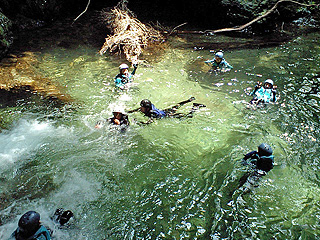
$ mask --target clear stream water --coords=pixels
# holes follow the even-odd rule
[[[62,86],[73,101],[61,108],[50,107],[39,102],[23,101],[16,107],[0,108],[0,117],[6,121],[8,128],[0,132],[0,239],[6,239],[17,226],[18,218],[29,209],[40,212],[43,224],[53,230],[55,239],[315,239],[320,235],[320,213],[319,114],[320,110],[318,88],[320,80],[320,33],[308,33],[276,47],[225,50],[226,60],[235,67],[231,72],[216,74],[208,73],[209,68],[202,62],[213,57],[208,48],[202,48],[204,43],[243,42],[251,43],[248,39],[238,39],[221,36],[196,36],[172,37],[167,43],[165,49],[153,56],[151,51],[143,57],[149,61],[139,66],[134,81],[135,85],[127,91],[118,91],[114,89],[113,77],[118,73],[117,66],[124,61],[118,57],[97,55],[97,46],[75,42],[71,47],[53,46],[39,36],[31,39],[38,48],[33,49],[39,61],[34,70]],[[147,120],[138,113],[130,114],[131,126],[124,134],[110,128],[94,129],[96,121],[110,117],[113,109],[118,105],[127,110],[138,107],[141,100],[148,98],[160,109],[191,97],[208,106],[195,113],[193,118],[181,119],[163,119],[147,126],[138,126],[132,119]],[[239,180],[248,170],[240,161],[244,154],[256,148],[262,142],[270,143],[274,151],[276,167],[262,179],[258,187],[253,187],[249,193],[238,190]],[[244,106],[251,99],[246,93],[258,81],[272,78],[278,87],[279,103],[255,111]],[[57,227],[49,218],[58,207],[72,210],[76,216],[68,229]],[[187,104],[178,110],[187,113],[191,108],[191,104]]]

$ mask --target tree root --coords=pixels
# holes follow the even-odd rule
[[[149,44],[157,42],[158,43],[164,41],[164,38],[159,31],[155,30],[153,27],[145,25],[138,20],[134,15],[126,6],[126,2],[127,1],[123,0],[118,3],[118,5],[109,11],[103,10],[101,14],[103,19],[113,35],[107,37],[104,44],[99,52],[102,56],[106,51],[112,52],[116,52],[120,53],[123,51],[128,61],[134,63],[138,63],[138,58],[142,52],[145,47]]]

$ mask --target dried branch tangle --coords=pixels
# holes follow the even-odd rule
[[[140,54],[147,45],[157,42],[158,43],[163,41],[164,37],[161,33],[150,26],[148,26],[140,22],[134,15],[126,6],[126,2],[123,0],[117,4],[118,5],[109,11],[103,10],[102,13],[102,18],[106,23],[112,34],[105,39],[105,42],[99,52],[102,56],[106,51],[113,52],[119,52],[123,51],[126,57],[129,62],[136,63]]]

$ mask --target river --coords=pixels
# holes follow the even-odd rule
[[[118,56],[99,56],[98,47],[75,40],[68,46],[50,44],[40,36],[24,40],[33,44],[33,51],[39,61],[34,70],[61,86],[73,100],[62,107],[48,105],[38,100],[21,101],[18,106],[1,108],[0,116],[6,127],[0,134],[0,239],[6,239],[13,232],[21,215],[28,210],[35,210],[40,213],[42,223],[54,231],[53,236],[57,239],[275,239],[316,239],[320,234],[320,197],[319,132],[320,32],[305,33],[277,46],[254,47],[250,45],[252,40],[222,36],[192,36],[170,37],[163,49],[157,53],[148,50],[142,58],[148,59],[138,67],[134,80],[135,84],[125,91],[116,91],[113,80],[123,59]],[[140,126],[134,122],[147,120],[138,113],[129,114],[131,125],[125,133],[106,127],[99,129],[94,128],[96,121],[110,117],[117,106],[127,110],[137,108],[142,99],[149,99],[159,108],[165,108],[192,96],[196,98],[195,102],[207,105],[194,113],[193,118],[175,119],[161,119],[149,125]],[[256,148],[262,142],[269,143],[274,148],[275,166],[261,181],[259,185],[247,193],[238,188],[240,178],[249,170],[241,164],[242,155]],[[270,77],[278,87],[278,102],[257,110],[247,109],[245,103],[252,99],[248,96],[249,88]],[[232,44],[246,43],[248,47],[234,48],[224,51],[226,60],[234,67],[229,73],[210,73],[203,61],[214,57],[208,46],[226,42]],[[73,210],[75,217],[68,228],[59,228],[49,219],[58,207]],[[187,113],[193,104],[186,104],[177,111]]]

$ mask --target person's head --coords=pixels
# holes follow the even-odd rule
[[[215,59],[217,62],[221,62],[223,58],[223,53],[220,51],[215,54]]]
[[[129,68],[127,64],[124,63],[120,65],[119,68],[121,74],[125,75],[129,73],[129,69],[128,71]]]
[[[119,120],[121,120],[124,114],[124,108],[123,108],[120,106],[116,106],[113,110],[113,117]]]
[[[260,157],[263,156],[271,156],[273,154],[273,150],[272,150],[271,146],[265,143],[263,143],[259,145],[258,148],[258,154]]]
[[[141,111],[141,112],[146,113],[148,113],[152,108],[152,104],[150,100],[146,99],[145,99],[140,102],[141,109],[140,107]]]
[[[114,118],[119,119],[117,120],[121,120],[123,116],[123,113],[119,111],[114,111],[113,114]]]
[[[21,217],[18,223],[19,228],[18,235],[22,237],[29,237],[36,233],[37,231],[40,227],[40,214],[34,211],[28,211]]]
[[[264,88],[268,89],[272,89],[273,87],[273,83],[274,85],[273,80],[269,79],[268,79],[266,80],[265,80],[264,84]]]

